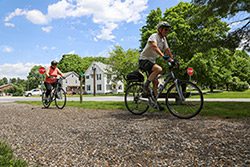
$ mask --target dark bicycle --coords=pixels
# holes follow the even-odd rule
[[[46,96],[46,91],[43,91],[42,96],[42,103],[45,108],[48,108],[54,100],[55,102],[55,104],[58,109],[63,109],[65,107],[67,99],[66,97],[66,93],[64,89],[62,87],[62,82],[63,78],[59,78],[57,81],[55,88],[54,86],[49,96],[48,97],[47,99]]]
[[[155,98],[152,87],[149,87],[149,93],[145,94],[146,90],[144,88],[144,83],[139,80],[135,80],[130,84],[126,90],[125,95],[125,104],[127,109],[133,114],[140,115],[144,113],[148,110],[150,106],[153,108],[160,110],[158,100],[161,96],[165,97],[165,103],[170,113],[179,118],[183,119],[187,119],[191,118],[195,116],[200,112],[203,107],[203,96],[202,92],[197,85],[187,80],[181,80],[177,78],[174,72],[174,69],[178,69],[179,64],[176,60],[169,64],[169,72],[166,74],[158,77],[157,79],[163,78],[164,80],[163,84],[160,84],[158,88],[158,94]],[[165,89],[166,93],[162,93]],[[169,83],[173,84],[169,86]]]

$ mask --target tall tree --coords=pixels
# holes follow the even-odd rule
[[[230,18],[241,12],[245,12],[249,13],[250,11],[250,4],[249,0],[192,0],[192,3],[196,5],[202,6],[206,7],[198,13],[204,16],[204,20],[206,17],[213,16],[211,15],[216,16],[220,18]],[[249,42],[250,44],[250,35],[249,37],[250,29],[250,18],[249,14],[242,16],[230,23],[228,24],[237,23],[244,23],[239,28],[228,34],[228,39],[227,37],[226,42],[237,44],[237,42],[239,46],[239,40],[241,40],[243,48],[249,51],[250,49]]]
[[[61,71],[65,73],[66,72],[73,71],[79,74],[84,71],[83,68],[83,64],[82,59],[79,55],[73,54],[65,54],[67,55],[63,55],[61,60],[59,62],[58,67]]]
[[[110,52],[109,62],[108,64],[111,66],[112,70],[110,71],[109,72],[114,75],[116,75],[115,81],[116,80],[124,80],[127,74],[133,71],[134,70],[138,69],[138,63],[139,55],[139,51],[135,49],[129,49],[125,51],[121,46],[115,46],[115,48],[114,50]]]
[[[41,66],[42,65],[36,65],[34,66],[33,66],[29,73],[27,77],[26,89],[29,90],[36,88],[38,88],[41,84],[43,81],[45,76],[40,74],[38,70]]]

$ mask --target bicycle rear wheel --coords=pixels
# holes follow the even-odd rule
[[[129,86],[128,87],[125,93],[125,104],[127,109],[132,113],[136,115],[141,115],[147,111],[149,107],[148,104],[148,99],[147,97],[143,97],[143,85],[139,83],[134,83]]]
[[[62,88],[58,88],[60,89],[56,92],[55,97],[55,106],[56,104],[57,108],[62,109],[64,108],[66,104],[66,99],[67,101],[66,97],[66,93]]]
[[[46,98],[46,92],[43,92],[42,95],[42,103],[45,108],[48,108],[50,106],[51,102],[51,101],[50,98],[51,100],[51,95],[48,96],[50,97]]]
[[[168,110],[169,108],[170,113],[179,118],[184,119],[188,119],[193,117],[197,115],[201,110],[203,106],[203,96],[201,90],[193,83],[189,81],[178,81],[178,88],[176,86],[176,84],[174,84],[168,89],[166,97],[166,103]],[[180,93],[177,92],[177,88],[181,91],[179,91]]]

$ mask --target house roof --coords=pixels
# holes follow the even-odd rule
[[[100,70],[104,72],[105,73],[108,71],[106,70],[110,68],[110,66],[101,62],[92,62],[92,63],[86,71],[86,73],[87,73],[93,70],[92,69],[92,68],[94,65],[100,68]]]
[[[78,78],[79,76],[76,72],[72,71],[64,73],[64,77],[67,77],[73,74],[77,76]]]
[[[14,86],[11,84],[4,84],[6,85],[1,85],[0,87],[0,91],[6,90],[12,88]]]

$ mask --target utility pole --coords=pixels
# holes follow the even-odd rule
[[[82,95],[83,91],[82,87],[83,83],[83,77],[80,73],[80,103],[82,103]]]
[[[93,73],[93,93],[95,97],[96,94],[96,68],[94,63],[92,67]]]

